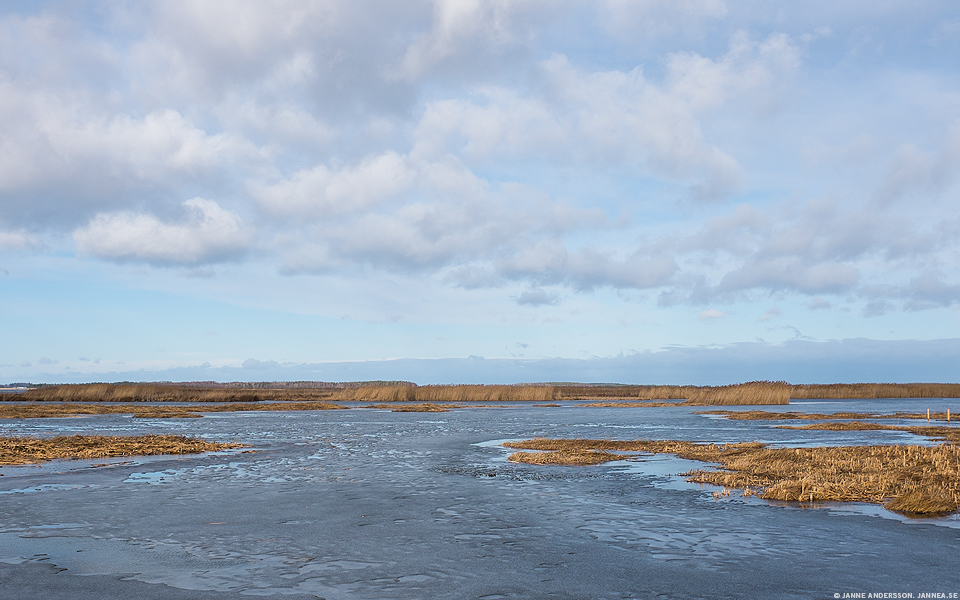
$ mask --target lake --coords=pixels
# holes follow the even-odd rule
[[[38,466],[0,467],[0,594],[5,598],[160,598],[211,599],[259,596],[294,599],[435,598],[832,598],[855,593],[960,593],[960,518],[908,519],[873,505],[775,504],[737,494],[715,500],[712,487],[687,483],[676,474],[705,464],[660,456],[588,467],[533,466],[509,463],[500,442],[540,436],[629,439],[670,439],[712,442],[760,441],[784,446],[927,442],[908,433],[876,431],[848,432],[778,430],[770,421],[735,421],[694,413],[698,408],[583,408],[567,403],[557,409],[520,404],[467,408],[445,413],[397,413],[367,409],[308,412],[212,413],[198,419],[137,419],[119,415],[0,421],[1,435],[102,434],[106,435],[177,434],[249,444],[251,449],[200,455],[57,461]],[[960,400],[804,401],[765,409],[815,412],[960,410]]]

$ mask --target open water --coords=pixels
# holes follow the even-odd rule
[[[694,413],[692,408],[550,408],[513,404],[499,407],[474,407],[446,413],[397,413],[368,409],[310,412],[214,413],[199,419],[138,419],[116,415],[0,422],[0,435],[114,434],[173,433],[250,444],[249,450],[187,456],[58,461],[38,466],[0,467],[0,597],[5,599],[220,598],[250,597],[351,599],[476,598],[833,598],[851,594],[946,594],[960,594],[960,521],[957,516],[915,521],[869,505],[777,504],[737,495],[714,500],[712,487],[689,484],[675,474],[705,465],[662,456],[590,467],[538,467],[508,463],[501,441],[539,436],[629,439],[675,439],[709,442],[761,441],[779,445],[898,443],[924,443],[923,439],[897,432],[803,432],[774,429],[775,422],[733,421]],[[957,400],[804,401],[775,409],[814,412],[960,410]]]

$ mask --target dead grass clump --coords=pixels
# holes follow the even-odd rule
[[[243,444],[227,443],[216,443],[175,435],[117,436],[93,436],[76,435],[48,438],[0,437],[0,464],[28,464],[62,458],[83,459],[141,455],[180,454],[191,454],[243,447]]]
[[[443,405],[432,403],[419,403],[415,404],[405,404],[401,405],[391,404],[378,404],[366,406],[363,408],[382,409],[387,409],[393,412],[448,412],[452,408],[460,408],[456,405]]]
[[[180,411],[158,411],[148,412],[143,411],[132,414],[133,418],[201,418],[202,415],[194,412]]]
[[[561,450],[553,452],[543,453],[519,452],[511,454],[508,461],[542,465],[584,466],[600,464],[606,462],[626,459],[628,456],[615,454],[598,450]]]
[[[904,493],[883,506],[891,511],[919,515],[930,515],[947,514],[957,509],[957,503],[954,498],[948,497],[942,494],[932,494],[926,491],[914,491]]]
[[[955,511],[960,507],[960,445],[946,444],[931,447],[898,445],[808,448],[771,448],[759,443],[719,445],[672,441],[552,440],[543,438],[504,444],[511,448],[546,451],[541,453],[518,452],[510,456],[510,461],[566,465],[589,464],[626,459],[630,456],[611,454],[611,451],[632,451],[673,454],[681,458],[721,464],[721,470],[699,470],[686,473],[688,481],[749,490],[764,499],[807,502],[828,501],[856,501],[882,504],[890,509],[920,514],[938,514]],[[577,462],[569,457],[592,454],[589,462]]]

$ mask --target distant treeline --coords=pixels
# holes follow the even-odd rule
[[[294,382],[267,388],[267,382],[253,383],[247,388],[236,384],[203,385],[211,382],[177,383],[139,383],[47,385],[18,394],[2,395],[0,399],[12,401],[203,402],[311,401],[433,402],[474,402],[588,400],[673,400],[698,405],[735,405],[788,404],[790,399],[950,398],[960,398],[960,384],[917,383],[905,384],[826,384],[794,385],[781,381],[758,381],[722,386],[680,386],[581,384],[457,385],[417,385],[407,382],[379,381],[346,383]]]

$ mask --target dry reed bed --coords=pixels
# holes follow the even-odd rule
[[[222,404],[202,404],[186,406],[147,406],[135,404],[95,404],[85,403],[49,404],[45,403],[27,404],[8,404],[0,405],[0,419],[63,417],[99,414],[131,414],[140,418],[194,418],[202,416],[202,413],[219,412],[270,411],[304,411],[346,409],[347,407],[327,402],[244,403],[235,402]]]
[[[695,391],[700,388],[696,386],[639,385],[618,385],[614,386],[596,385],[564,385],[555,387],[555,399],[578,400],[611,399],[662,400],[685,400]]]
[[[481,402],[526,401],[543,402],[555,399],[553,386],[529,385],[435,385],[425,386],[403,385],[393,386],[365,386],[338,390],[329,400],[342,401],[407,402]]]
[[[521,401],[586,400],[686,400],[694,404],[787,404],[789,399],[842,398],[960,398],[960,384],[926,383],[896,384],[843,384],[791,385],[785,382],[757,381],[717,387],[705,386],[567,384],[563,385],[528,384],[491,386],[475,385],[420,386],[403,382],[325,384],[314,382],[285,383],[183,384],[156,383],[74,384],[40,387],[21,394],[0,396],[0,400],[94,402],[101,401],[124,402],[221,402],[355,400],[383,402],[392,401],[425,402]]]
[[[522,401],[543,403],[562,398],[635,398],[621,394],[634,392],[632,387],[558,387],[543,385],[458,385],[444,386],[386,385],[380,386],[364,386],[339,390],[329,398],[334,401],[411,402],[458,402],[491,402]],[[788,404],[790,386],[782,382],[751,382],[728,386],[704,388],[685,387],[672,389],[666,386],[648,386],[647,395],[657,396],[662,388],[673,397],[682,389],[681,399],[686,399],[685,405],[771,405]],[[673,406],[681,403],[666,403],[644,402],[642,406]],[[613,402],[596,404],[593,406],[628,406],[633,404]],[[579,390],[580,394],[571,394],[570,389]]]
[[[686,402],[656,404],[625,402],[598,402],[590,405],[599,407],[668,406],[684,404],[691,405],[780,405],[789,403],[791,386],[783,381],[755,381],[724,386],[561,386],[556,388],[556,398],[583,400],[611,399],[624,400],[681,400]]]
[[[880,383],[791,385],[785,382],[749,382],[749,383],[718,387],[704,386],[684,386],[650,385],[637,386],[569,385],[557,386],[557,398],[580,400],[614,398],[618,399],[659,400],[701,400],[700,396],[707,396],[715,391],[757,384],[776,386],[786,386],[790,399],[862,399],[885,398],[960,398],[960,384],[935,383],[884,384]]]
[[[0,464],[30,464],[49,460],[65,458],[78,459],[171,454],[191,454],[243,447],[242,444],[209,442],[184,436],[168,435],[123,436],[93,436],[73,435],[43,439],[15,437],[0,437]]]
[[[616,408],[631,407],[709,406],[714,405],[784,405],[789,404],[790,396],[790,385],[783,382],[771,382],[759,381],[727,386],[695,388],[688,389],[686,393],[687,400],[675,402],[666,402],[643,399],[633,402],[597,402],[578,405],[592,407],[612,407]]]
[[[791,398],[796,399],[862,399],[885,398],[960,398],[960,384],[954,383],[918,383],[896,384],[872,383],[859,383],[855,384],[826,384],[792,385]]]
[[[95,402],[253,402],[266,400],[289,401],[317,401],[331,398],[335,390],[327,389],[247,389],[196,387],[156,384],[68,384],[70,385],[47,386],[26,391],[22,394],[5,396],[0,399],[18,401]]]
[[[510,448],[545,452],[516,452],[509,457],[510,461],[534,464],[587,465],[633,458],[616,452],[670,453],[681,458],[720,464],[722,471],[696,470],[683,474],[689,481],[745,490],[743,495],[754,495],[771,500],[815,502],[820,501],[855,501],[883,504],[887,509],[908,513],[931,515],[953,512],[960,508],[960,445],[944,444],[933,447],[902,445],[812,448],[770,448],[758,442],[725,445],[672,441],[559,440],[539,439],[503,444]]]

